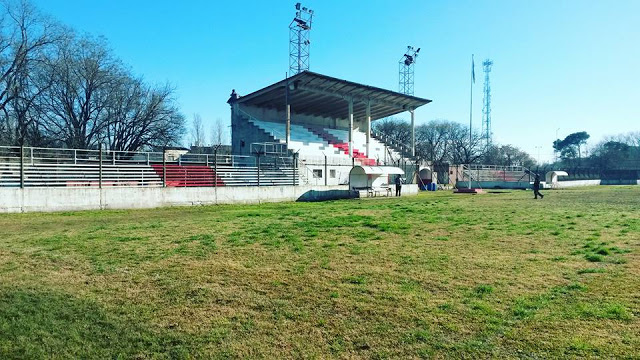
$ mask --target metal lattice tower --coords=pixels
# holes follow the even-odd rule
[[[419,47],[416,51],[412,46],[408,46],[406,53],[402,57],[399,62],[399,92],[405,94],[410,95],[414,95],[414,69],[415,63],[420,49]]]
[[[309,70],[310,38],[310,33],[314,11],[303,6],[299,3],[295,3],[296,15],[289,26],[289,71],[290,75],[294,75],[306,70]]]
[[[491,116],[491,99],[490,74],[493,63],[491,59],[486,59],[483,63],[483,70],[485,75],[484,82],[484,89],[483,110],[482,133],[482,138],[484,142],[486,147],[489,147],[492,143]]]

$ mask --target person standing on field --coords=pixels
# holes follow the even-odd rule
[[[402,179],[401,176],[398,175],[395,179],[396,195],[397,196],[401,196]]]
[[[544,196],[539,192],[540,186],[540,177],[538,173],[537,175],[536,173],[535,178],[533,185],[534,195],[534,199],[537,199],[539,195],[542,200]]]

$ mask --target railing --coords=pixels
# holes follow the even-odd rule
[[[247,118],[248,121],[253,122],[260,122],[263,120],[258,119],[252,115],[245,111],[238,108],[237,110],[239,114]],[[286,139],[286,134],[278,131],[274,133],[267,132],[266,130],[262,129],[260,129],[275,139],[279,138],[278,137],[282,139]],[[257,124],[253,123],[256,127],[260,128]]]
[[[411,147],[405,144],[387,136],[377,133],[372,130],[371,135],[375,138],[380,140],[390,148],[394,149],[399,155],[403,157],[405,156],[410,157],[406,155],[411,153]]]
[[[252,153],[267,155],[273,155],[280,156],[288,154],[288,150],[287,145],[283,143],[267,142],[261,143],[252,143],[250,148]]]
[[[91,187],[116,186],[244,186],[295,185],[299,182],[293,157],[220,155],[214,154],[182,154],[173,159],[168,152],[134,152],[103,150],[93,150],[0,146],[0,186],[18,187],[40,187],[45,186],[68,187],[86,186]]]
[[[521,166],[506,166],[494,165],[473,164],[469,165],[463,165],[462,177],[461,181],[482,182],[530,182],[532,175],[531,171],[525,167]]]

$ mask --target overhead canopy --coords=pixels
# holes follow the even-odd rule
[[[366,166],[356,166],[352,168],[350,173],[353,174],[376,175],[403,175],[404,171],[398,167],[394,167]]]
[[[281,111],[285,110],[287,97],[286,90],[288,85],[289,90],[288,99],[293,113],[334,118],[348,118],[348,100],[353,100],[354,108],[353,108],[355,119],[366,117],[366,104],[370,102],[371,110],[371,121],[411,110],[429,103],[431,100],[421,98],[375,87],[356,83],[331,77],[308,71],[300,73],[242,97],[238,98],[237,102],[241,104],[263,108],[275,109]]]
[[[397,167],[359,166],[354,166],[349,173],[349,182],[351,187],[356,188],[368,188],[377,187],[385,185],[388,185],[388,175],[403,175],[404,171]]]
[[[558,177],[561,176],[568,176],[568,173],[564,171],[551,171],[546,173],[546,179],[545,179],[547,183],[554,183],[558,182]]]

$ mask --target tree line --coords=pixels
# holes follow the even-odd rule
[[[560,167],[589,167],[603,170],[614,169],[640,169],[640,132],[629,132],[629,133],[606,137],[601,141],[589,149],[586,144],[590,136],[587,132],[583,131],[570,134],[563,139],[554,140],[553,147],[558,159],[556,165]]]
[[[30,2],[3,0],[0,4],[0,145],[64,147],[84,149],[97,148],[101,143],[111,150],[133,151],[141,149],[178,144],[185,133],[185,118],[179,111],[175,97],[175,90],[168,84],[150,85],[141,77],[137,76],[115,56],[103,38],[81,35],[42,14]]]
[[[507,166],[523,166],[529,168],[535,166],[535,161],[530,155],[514,146],[494,144],[486,146],[480,133],[472,131],[470,137],[469,128],[457,122],[439,119],[430,121],[426,124],[416,126],[416,159],[423,161],[431,161],[434,165],[449,164],[467,164],[480,163]],[[407,146],[411,143],[411,127],[409,122],[399,119],[387,118],[373,124],[373,130],[385,138]]]

